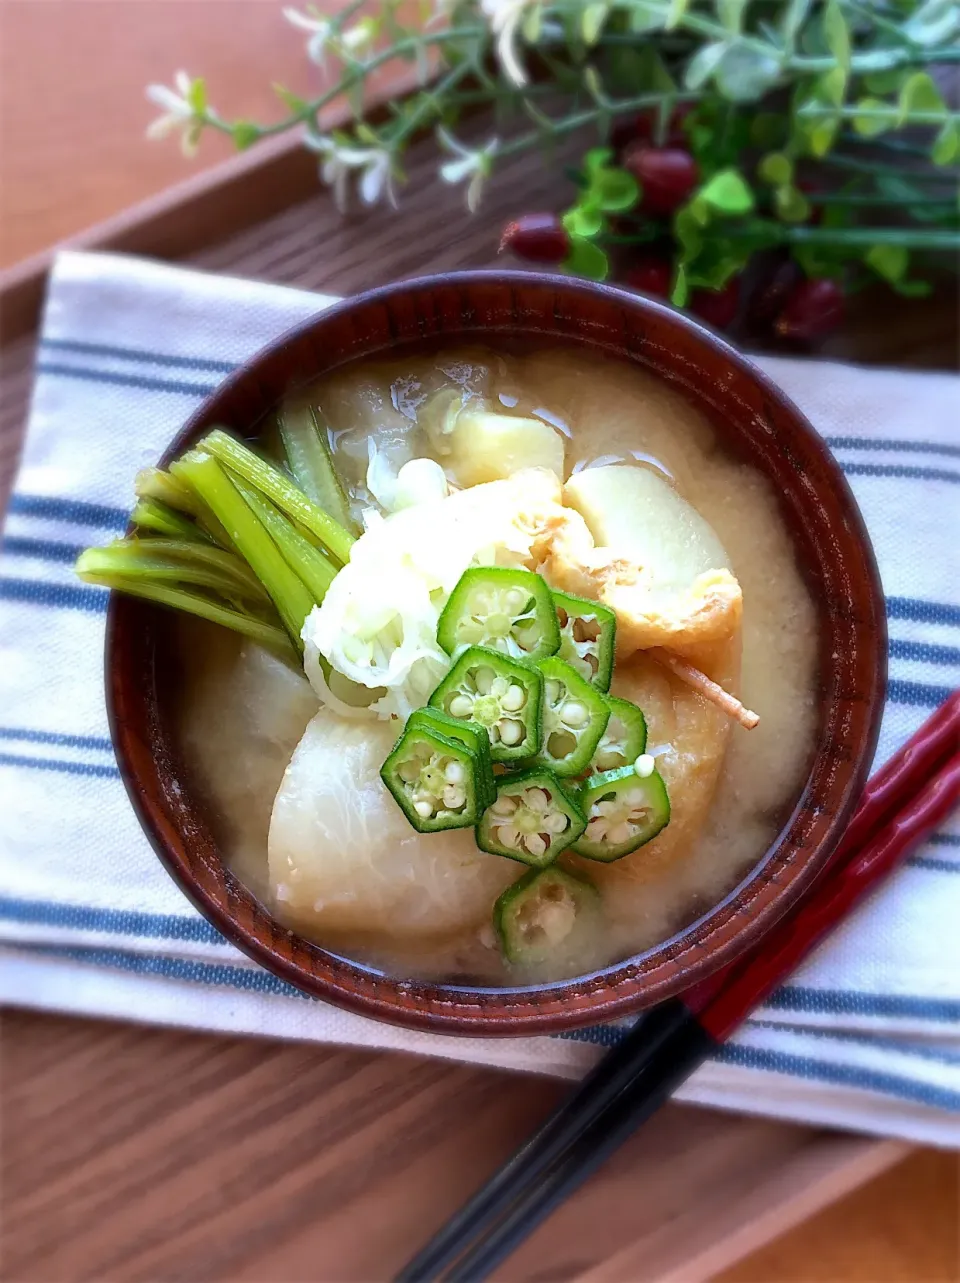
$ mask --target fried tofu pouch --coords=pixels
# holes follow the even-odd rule
[[[605,912],[611,923],[624,927],[633,926],[644,917],[650,899],[646,889],[660,882],[671,867],[683,861],[697,839],[705,823],[719,781],[732,724],[719,709],[640,651],[631,660],[617,667],[611,693],[633,701],[644,710],[648,731],[648,749],[656,752],[657,767],[666,784],[671,806],[671,821],[659,835],[631,855],[609,864],[579,859],[574,861],[602,892]],[[694,661],[728,689],[736,687],[739,670],[739,634],[732,639],[701,648]]]

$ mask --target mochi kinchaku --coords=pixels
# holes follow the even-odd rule
[[[397,976],[504,986],[565,980],[644,952],[687,928],[728,893],[766,851],[796,800],[814,744],[817,622],[770,484],[753,467],[719,449],[711,427],[675,387],[631,364],[577,349],[528,347],[496,351],[462,347],[347,365],[298,391],[249,442],[216,428],[166,469],[139,474],[131,537],[81,555],[82,577],[177,609],[178,728],[185,759],[231,868],[278,920],[322,946]]]

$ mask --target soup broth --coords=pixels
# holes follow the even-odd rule
[[[524,446],[504,437],[493,462],[457,461],[444,434],[448,407],[476,402],[497,413],[537,421],[555,437],[570,495],[582,472],[624,463],[664,479],[708,524],[742,590],[742,628],[726,639],[677,635],[680,653],[760,715],[759,726],[746,731],[641,647],[617,660],[611,692],[637,703],[647,719],[647,747],[670,795],[671,821],[654,839],[622,859],[605,864],[565,852],[558,863],[596,886],[602,910],[544,965],[505,963],[490,923],[493,901],[525,871],[520,863],[478,850],[472,829],[418,836],[385,790],[378,773],[403,723],[323,709],[307,680],[252,644],[194,621],[179,621],[184,678],[180,725],[186,758],[215,818],[218,838],[236,874],[280,919],[327,948],[401,976],[501,985],[565,978],[644,952],[678,932],[718,902],[766,851],[799,794],[814,741],[817,622],[771,487],[758,471],[721,451],[709,423],[678,391],[632,365],[559,347],[517,354],[465,349],[347,367],[315,383],[308,395],[329,426],[333,455],[358,515],[395,485],[398,468],[413,458],[435,459],[466,486],[493,480],[484,469],[524,465]],[[556,556],[541,572],[551,585],[564,568]]]

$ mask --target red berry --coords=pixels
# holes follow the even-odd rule
[[[648,214],[662,216],[669,215],[687,200],[699,182],[699,170],[696,162],[689,152],[679,148],[654,148],[637,144],[629,149],[624,158],[624,166],[636,177],[642,188],[641,209]]]
[[[525,214],[508,224],[503,231],[499,248],[501,253],[508,248],[520,257],[536,262],[558,264],[566,258],[570,249],[569,237],[560,220],[552,213]]]
[[[801,281],[794,289],[776,320],[774,327],[779,336],[802,341],[809,341],[823,337],[837,328],[843,319],[844,309],[844,294],[839,284],[828,277]]]
[[[631,288],[645,294],[666,299],[669,298],[672,276],[672,267],[669,261],[651,254],[642,257],[629,269],[624,278],[626,284]]]
[[[723,330],[732,324],[738,313],[740,297],[740,279],[735,277],[720,291],[699,289],[692,292],[688,306],[689,310],[716,329]]]

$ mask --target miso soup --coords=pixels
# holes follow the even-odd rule
[[[508,985],[568,978],[648,950],[710,910],[764,854],[799,794],[814,741],[817,622],[770,484],[754,468],[720,450],[711,427],[677,390],[633,365],[556,346],[532,351],[450,350],[349,366],[317,381],[298,401],[316,411],[360,535],[346,562],[304,624],[304,670],[213,625],[182,621],[182,742],[235,872],[280,920],[321,945],[397,976]],[[758,716],[747,730],[705,681]]]

